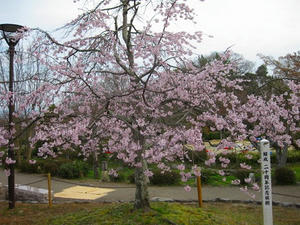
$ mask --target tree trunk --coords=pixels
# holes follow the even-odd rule
[[[139,157],[141,163],[142,161],[142,166],[135,169],[135,177],[136,189],[134,207],[136,209],[142,209],[145,211],[149,210],[150,208],[149,198],[148,189],[148,184],[146,175],[144,173],[147,167],[147,164],[145,160],[140,156]]]
[[[284,148],[276,147],[276,149],[275,147],[276,151],[277,167],[285,167],[287,162],[288,148],[287,144],[286,146],[285,144]]]
[[[94,152],[93,157],[93,163],[94,177],[95,179],[99,179],[99,167],[98,156],[96,152]]]
[[[23,151],[23,145],[22,145],[20,140],[16,140],[18,141],[15,141],[15,146],[17,147],[16,149],[18,150],[15,150],[17,163],[18,167],[20,164],[22,159],[21,155]]]
[[[30,146],[29,144],[26,144],[24,152],[25,150],[26,154],[26,159],[29,160],[32,158],[32,150],[33,150]]]

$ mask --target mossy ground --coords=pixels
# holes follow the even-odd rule
[[[56,225],[72,225],[112,224],[116,225],[157,224],[161,225],[168,224],[179,224],[212,225],[216,224],[237,225],[241,224],[254,225],[262,224],[262,210],[260,206],[249,204],[205,203],[203,208],[198,208],[196,204],[162,203],[151,203],[152,209],[146,212],[139,210],[133,210],[133,205],[128,203],[118,204],[88,203],[74,203],[56,204],[51,208],[44,204],[28,204],[18,203],[15,209],[11,210],[7,210],[7,203],[2,202],[0,205],[0,225],[10,225],[14,224],[21,225],[35,225],[39,224]],[[275,207],[273,208],[274,224],[283,225],[293,225],[300,224],[300,209]]]

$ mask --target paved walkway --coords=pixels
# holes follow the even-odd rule
[[[63,201],[72,199],[77,200],[111,201],[134,201],[135,185],[116,183],[106,183],[95,181],[78,181],[53,178],[52,181],[52,189],[54,193],[55,200]],[[156,197],[174,199],[172,200],[191,201],[197,200],[197,188],[193,186],[191,192],[186,192],[183,187],[173,186],[163,186],[165,187],[150,186],[149,189],[150,198]],[[202,188],[203,200],[212,200],[219,198],[234,200],[250,200],[250,198],[244,193],[239,190],[239,187],[221,187],[203,186]],[[273,201],[296,203],[300,203],[300,185],[295,185],[291,186],[273,186]],[[47,177],[44,175],[34,174],[16,173],[15,176],[16,184],[27,184],[34,187],[47,189]],[[0,181],[3,185],[7,185],[7,177],[5,177],[3,170],[0,170]],[[261,199],[261,194],[259,191],[256,195],[255,200],[260,201]]]

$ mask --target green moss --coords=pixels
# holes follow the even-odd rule
[[[213,214],[202,209],[184,205],[182,204],[174,204],[160,203],[152,204],[153,210],[157,211],[162,218],[166,221],[171,221],[176,224],[204,224],[202,225],[209,224],[220,224],[216,218]]]
[[[8,211],[6,202],[0,203],[0,216],[0,224],[25,224],[38,225],[42,224],[57,225],[77,225],[81,224],[88,225],[106,224],[121,225],[142,225],[147,224],[151,225],[155,224],[162,225],[167,224],[190,225],[206,225],[210,224],[215,225],[221,224],[228,225],[243,225],[241,224],[256,225],[263,224],[262,219],[262,210],[261,206],[250,204],[211,203],[205,203],[202,209],[195,204],[163,203],[151,203],[152,209],[146,212],[139,210],[133,210],[133,204],[128,203],[122,204],[84,203],[73,203],[55,204],[50,208],[45,204],[31,204],[17,203],[16,208]],[[299,210],[295,208],[290,208],[273,206],[274,224],[281,225],[287,225],[300,224],[300,219]]]
[[[109,205],[106,207],[98,209],[94,209],[90,211],[86,210],[79,212],[67,214],[62,216],[58,216],[47,221],[47,224],[55,225],[62,224],[68,225],[93,224],[112,224],[116,225],[118,224],[122,225],[129,224],[127,225],[142,224],[170,224],[170,222],[177,224],[201,224],[205,225],[212,224],[220,224],[213,214],[214,213],[208,212],[208,213],[198,208],[188,206],[179,204],[157,203],[152,203],[152,210],[145,212],[141,210],[133,210],[132,204]]]

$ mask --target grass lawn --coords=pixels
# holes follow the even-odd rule
[[[290,164],[286,167],[290,168],[295,172],[296,176],[296,181],[299,182],[300,182],[300,162],[292,164]]]
[[[179,224],[212,225],[216,224],[233,225],[245,224],[250,225],[255,225],[262,224],[262,210],[260,206],[250,204],[246,205],[242,204],[214,203],[205,203],[203,208],[198,208],[196,204],[161,203],[151,203],[152,210],[148,212],[137,211],[133,211],[132,204],[125,203],[121,204],[87,203],[74,203],[56,204],[51,208],[44,204],[28,204],[18,203],[15,209],[11,210],[7,210],[7,203],[2,202],[0,205],[0,224],[3,225],[38,225],[42,224],[53,225],[62,225],[111,224],[117,225],[154,224]],[[293,208],[273,207],[274,224],[281,225],[293,225],[300,224],[300,210]]]

